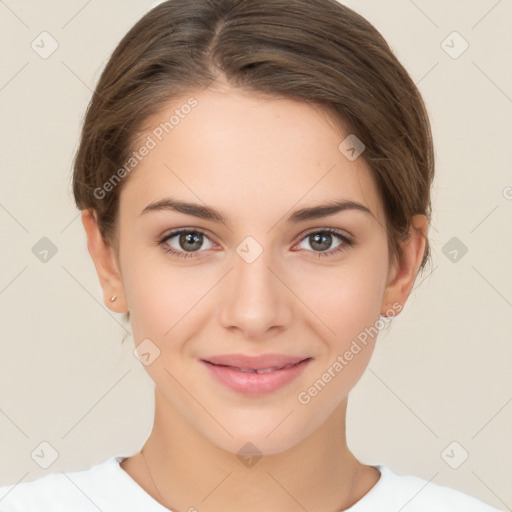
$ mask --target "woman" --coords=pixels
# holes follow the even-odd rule
[[[368,466],[357,460],[346,444],[345,425],[348,395],[367,367],[384,319],[400,314],[418,274],[429,262],[428,228],[434,161],[428,114],[417,89],[380,34],[365,19],[333,0],[168,0],[145,15],[120,42],[102,74],[87,113],[74,166],[74,193],[107,306],[130,319],[138,357],[155,384],[155,415],[153,431],[140,451],[129,457],[114,457],[85,471],[65,475],[54,474],[2,490],[1,511],[69,510],[220,511],[456,511],[490,511],[495,509],[468,495],[415,477],[399,476],[383,465]]]

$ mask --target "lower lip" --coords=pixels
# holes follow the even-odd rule
[[[232,367],[216,365],[202,361],[217,380],[231,389],[240,393],[257,396],[273,392],[283,387],[298,377],[304,370],[310,361],[310,358],[288,368],[277,370],[271,372],[259,374],[253,372],[249,373],[240,371]]]

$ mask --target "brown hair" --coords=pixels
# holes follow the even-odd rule
[[[403,258],[399,240],[406,238],[413,214],[431,215],[430,189],[434,174],[434,153],[429,119],[419,91],[382,36],[366,19],[334,0],[169,0],[152,9],[134,25],[118,44],[101,75],[86,113],[79,147],[74,160],[73,191],[78,209],[91,209],[97,213],[98,224],[105,241],[117,248],[116,231],[119,196],[127,176],[101,198],[97,193],[129,159],[145,122],[174,98],[208,86],[220,78],[239,88],[250,92],[293,99],[326,108],[366,145],[362,157],[369,164],[381,194],[385,209],[388,243],[392,258]],[[422,271],[430,256],[428,238],[421,266]]]

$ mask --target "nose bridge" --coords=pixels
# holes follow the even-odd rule
[[[243,331],[245,337],[256,337],[263,334],[272,327],[283,326],[289,319],[290,313],[286,289],[273,273],[280,273],[273,268],[278,266],[272,257],[273,252],[271,248],[265,248],[253,237],[248,237],[239,244],[233,257],[233,269],[229,280],[227,298],[222,306],[221,319],[223,324],[227,329],[236,327]]]

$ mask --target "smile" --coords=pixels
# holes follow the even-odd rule
[[[253,359],[253,363],[239,364],[235,365],[212,362],[211,359],[215,359],[219,360],[221,358],[211,358],[208,360],[200,360],[206,366],[211,376],[219,383],[235,392],[254,396],[266,394],[274,392],[282,388],[293,381],[301,374],[312,359],[289,358],[287,360],[294,359],[286,364],[280,364],[264,365],[265,359],[282,359],[286,356],[264,356],[263,358]],[[224,360],[229,359],[248,359],[244,356],[224,356]]]

